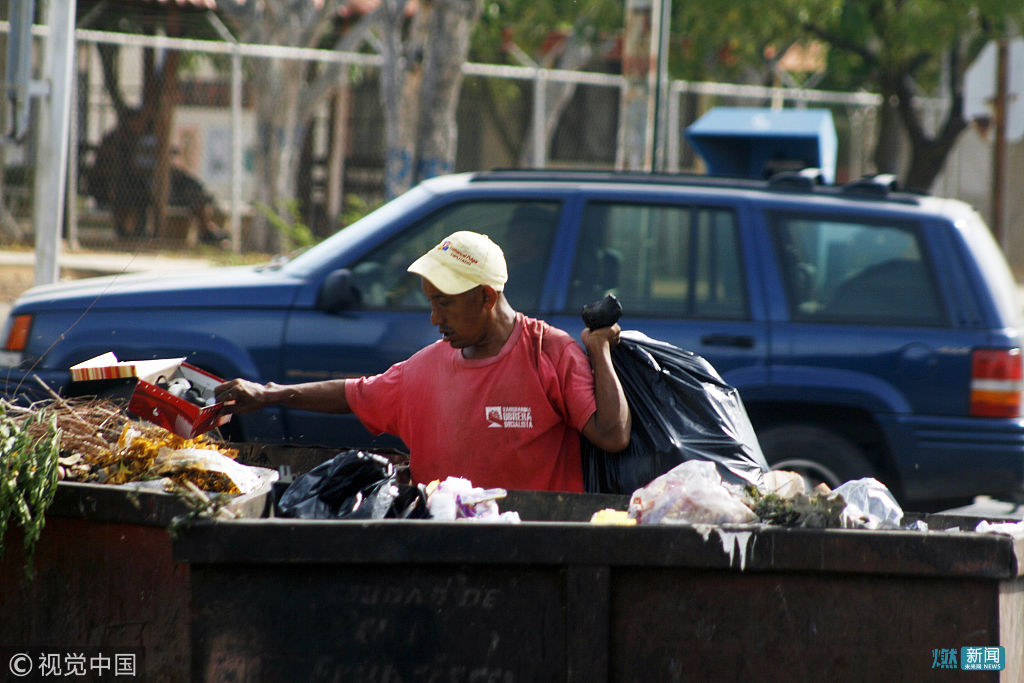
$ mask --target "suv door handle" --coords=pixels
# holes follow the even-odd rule
[[[700,341],[702,345],[715,346],[730,346],[742,348],[754,348],[755,341],[752,336],[744,335],[713,334],[702,337]]]

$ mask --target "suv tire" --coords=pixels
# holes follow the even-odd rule
[[[796,471],[803,475],[810,488],[822,481],[833,489],[847,481],[864,477],[876,477],[876,471],[859,448],[847,438],[813,424],[790,423],[769,428],[758,434],[758,439],[768,464],[774,469]]]

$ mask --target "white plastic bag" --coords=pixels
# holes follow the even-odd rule
[[[639,524],[677,523],[703,524],[749,523],[757,521],[756,515],[736,496],[725,486],[714,462],[697,460],[690,460],[682,463],[633,493],[628,510],[630,517],[636,519]]]
[[[848,481],[836,488],[831,495],[842,497],[846,505],[842,513],[843,526],[849,528],[884,529],[898,529],[904,514],[902,509],[886,486],[874,478],[871,477]]]

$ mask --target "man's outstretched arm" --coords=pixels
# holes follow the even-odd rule
[[[273,382],[262,384],[242,379],[235,379],[217,386],[214,393],[217,401],[229,403],[226,409],[229,413],[243,414],[274,405],[281,405],[297,409],[328,413],[351,413],[345,394],[345,379],[329,380],[289,385],[281,385]]]

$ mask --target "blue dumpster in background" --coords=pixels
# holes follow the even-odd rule
[[[791,109],[775,110],[764,108],[715,107],[686,129],[685,136],[707,164],[709,174],[735,177],[764,178],[777,171],[798,170],[811,167],[820,169],[825,183],[835,183],[837,139],[831,111],[823,109]]]

